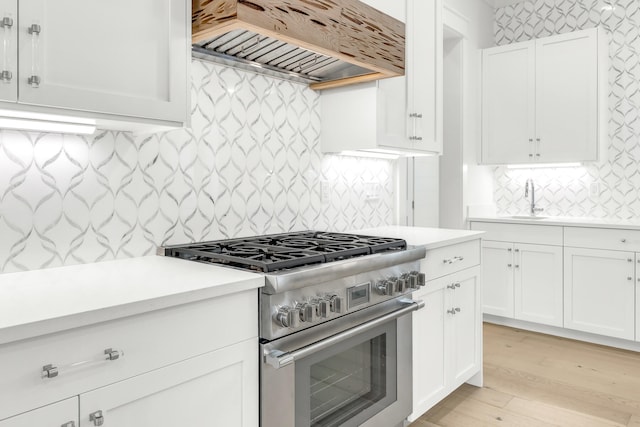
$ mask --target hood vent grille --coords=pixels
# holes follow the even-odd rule
[[[404,74],[405,27],[403,23],[357,0],[192,0],[193,56],[237,67],[310,84],[312,89],[322,89],[375,80]]]
[[[329,80],[336,80],[348,77],[361,76],[371,73],[368,69],[351,64],[334,57],[324,55],[269,37],[245,30],[240,29],[226,33],[204,42],[193,44],[194,56],[204,59],[211,57],[213,61],[254,71],[259,71],[274,76],[307,83],[314,83]]]

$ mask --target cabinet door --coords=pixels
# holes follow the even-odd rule
[[[453,283],[453,288],[448,288],[446,311],[447,337],[451,340],[446,359],[449,363],[448,372],[452,387],[457,387],[474,375],[480,369],[481,353],[481,327],[482,323],[478,292],[480,288],[479,268],[473,268],[460,273]]]
[[[256,427],[258,423],[258,341],[253,339],[196,357],[80,395],[80,420],[83,426],[92,424],[90,416],[100,410],[105,426],[124,427],[152,426],[157,427],[192,426],[229,426]]]
[[[444,397],[446,384],[444,350],[445,341],[444,328],[444,319],[445,295],[443,279],[427,283],[426,288],[433,288],[437,290],[417,293],[413,295],[415,300],[423,300],[426,304],[426,308],[413,313],[413,341],[413,411],[409,418],[410,421],[414,421]]]
[[[378,104],[377,119],[378,133],[377,137],[378,141],[378,145],[404,149],[411,149],[414,143],[409,139],[408,130],[409,119],[407,113],[407,93],[408,89],[407,75],[403,76],[390,78],[377,81],[377,96]]]
[[[492,164],[521,163],[531,162],[534,158],[535,108],[535,42],[526,42],[486,49],[483,52],[482,150],[482,162]]]
[[[407,71],[408,87],[407,100],[409,121],[408,134],[414,137],[413,141],[414,149],[436,153],[442,153],[443,135],[443,37],[442,14],[442,0],[425,1],[421,0],[408,0],[407,5]]]
[[[18,26],[17,10],[18,10],[17,0],[0,0],[0,21],[2,25],[0,27],[0,100],[4,101],[15,102],[17,99],[17,62],[17,44],[18,40],[17,36]]]
[[[0,421],[0,427],[78,427],[78,398],[74,397],[59,402],[36,409],[23,414]]]
[[[536,40],[536,140],[538,160],[542,162],[567,162],[597,160],[598,127],[598,45],[597,28]]]
[[[515,244],[515,250],[514,268],[515,274],[514,288],[515,302],[515,318],[522,320],[562,327],[563,323],[563,255],[561,247],[553,246],[522,244]]]
[[[482,246],[483,278],[483,313],[490,314],[510,318],[514,318],[514,288],[513,257],[513,244],[509,243],[490,241],[483,241]]]
[[[186,121],[187,109],[186,102],[188,89],[187,78],[189,59],[186,40],[187,6],[183,0],[112,0],[107,2],[95,0],[22,0],[19,5],[20,22],[19,77],[20,103],[57,107],[171,121]]]
[[[624,252],[566,247],[564,251],[565,266],[564,295],[565,314],[564,327],[619,338],[633,340],[635,336],[635,313],[634,254],[630,252]]]

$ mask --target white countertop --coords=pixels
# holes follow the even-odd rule
[[[371,228],[353,231],[353,232],[365,235],[374,235],[386,237],[391,237],[404,239],[409,245],[418,246],[423,246],[428,250],[476,239],[481,238],[484,232],[465,230],[400,226],[385,226],[383,227]]]
[[[228,294],[261,287],[265,284],[263,276],[238,270],[162,256],[143,257],[0,275],[0,344],[123,317]]]
[[[640,230],[640,220],[625,220],[610,218],[569,217],[557,217],[551,216],[547,217],[541,216],[541,219],[519,218],[514,218],[507,216],[489,216],[485,217],[474,217],[468,218],[468,221],[484,222],[505,223],[556,226],[581,227],[602,228],[610,228],[623,229]]]

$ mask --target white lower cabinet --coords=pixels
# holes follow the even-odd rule
[[[191,303],[6,344],[0,346],[0,366],[12,366],[3,374],[0,392],[0,427],[83,427],[97,425],[120,427],[228,426],[257,427],[259,422],[258,375],[258,312],[256,291],[252,290]],[[233,328],[227,326],[229,318],[235,318]]]
[[[562,247],[556,246],[506,242],[484,241],[482,246],[484,274],[483,281],[483,311],[487,314],[557,326],[563,326],[563,277],[562,273],[563,263]]]
[[[514,281],[513,268],[513,243],[490,241],[483,241],[482,246],[483,272],[483,309],[484,313],[511,318],[514,316],[514,290],[513,285]]]
[[[106,426],[128,427],[141,426],[168,427],[182,426],[234,426],[243,427],[254,426],[257,417],[258,385],[258,368],[255,362],[258,349],[256,340],[250,340],[216,351],[212,352],[157,370],[80,395],[80,425],[93,425],[96,417],[101,418]]]
[[[615,340],[640,341],[640,229],[609,228],[573,225],[557,226],[471,221],[471,230],[485,231],[487,240],[483,240],[483,310],[485,314],[557,327],[562,329],[544,329],[545,332],[624,348],[639,349],[635,344]],[[524,328],[541,329],[532,325],[488,317],[488,320]]]
[[[482,317],[480,301],[480,266],[462,270],[428,282],[424,288],[414,294],[414,299],[426,301],[425,308],[414,313],[413,318],[413,412],[407,419],[414,421],[462,384],[481,372],[482,332]]]
[[[443,398],[447,384],[445,372],[445,329],[444,324],[445,314],[445,290],[443,285],[432,287],[433,283],[428,283],[426,289],[414,294],[414,299],[423,300],[426,304],[425,308],[414,313],[413,318],[413,413],[409,418],[412,422]]]
[[[567,247],[565,251],[565,291],[564,295],[565,317],[564,326],[567,328],[629,340],[635,340],[635,253],[629,252]]]
[[[556,326],[563,327],[563,254],[562,247],[555,246],[524,244],[519,243],[514,246],[514,315],[516,319]]]
[[[52,404],[0,421],[0,427],[78,427],[78,397],[74,397]]]
[[[479,294],[480,288],[480,270],[478,267],[459,273],[450,279],[454,281],[446,286],[448,295],[445,316],[445,335],[450,342],[445,357],[446,364],[445,368],[451,387],[456,388],[478,372],[481,362],[481,340],[482,320]]]

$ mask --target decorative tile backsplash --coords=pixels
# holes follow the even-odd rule
[[[610,117],[608,131],[609,139],[606,143],[606,160],[596,164],[587,164],[578,169],[564,168],[541,170],[510,170],[501,166],[494,169],[494,197],[499,214],[518,214],[526,211],[527,203],[523,198],[524,182],[531,176],[539,188],[535,196],[541,196],[540,205],[549,215],[581,216],[628,219],[640,217],[640,2],[636,0],[531,0],[513,5],[496,9],[495,30],[495,42],[500,45],[600,26],[606,30],[609,46],[610,63],[608,108]],[[591,195],[590,190],[598,194]]]
[[[392,224],[394,217],[394,161],[324,155],[320,151],[319,95],[305,86],[194,60],[192,72],[192,128],[151,135],[135,135],[123,132],[101,132],[89,137],[70,135],[0,131],[0,273],[153,254],[157,246],[246,235],[308,229],[343,230]]]

